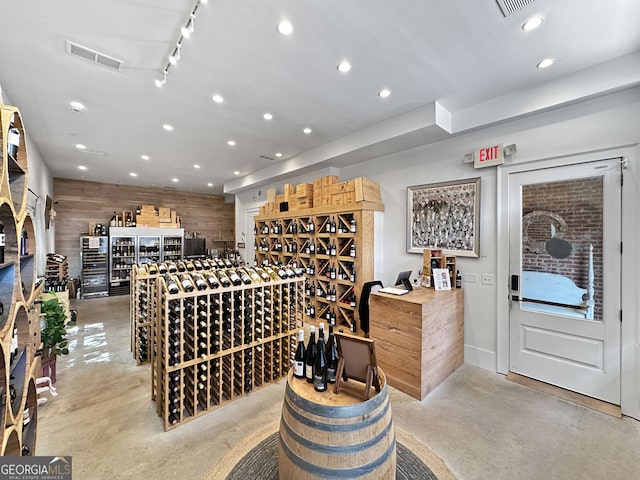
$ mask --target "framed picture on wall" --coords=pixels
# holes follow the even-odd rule
[[[480,188],[481,184],[481,177],[476,178],[407,187],[407,252],[412,253],[422,253],[424,248],[441,249],[445,255],[451,255],[471,257],[479,257]]]

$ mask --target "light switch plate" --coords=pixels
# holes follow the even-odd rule
[[[465,273],[464,276],[464,282],[467,283],[477,283],[478,281],[478,274],[474,273]]]

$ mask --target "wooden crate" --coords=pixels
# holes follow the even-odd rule
[[[272,188],[270,189],[268,189],[266,194],[267,198],[267,202],[271,203],[276,201],[276,189]]]
[[[327,176],[323,177],[322,182],[324,187],[328,187],[334,184],[339,182],[339,177],[336,175],[329,175],[331,176]]]
[[[306,183],[302,184],[298,184],[296,188],[296,197],[298,198],[311,197],[313,196],[314,189],[314,185],[310,183]]]
[[[285,184],[284,187],[284,192],[283,196],[284,200],[282,201],[288,202],[291,198],[295,197],[295,186],[292,184]]]
[[[158,212],[159,210],[159,214],[158,216],[162,218],[166,218],[170,219],[171,217],[171,212],[170,208],[163,207],[159,207]]]
[[[382,202],[379,183],[371,180],[364,177],[359,177],[354,179],[355,189],[355,201],[358,202],[368,201],[381,203]]]

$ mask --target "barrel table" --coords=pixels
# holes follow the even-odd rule
[[[378,368],[382,390],[377,394],[374,389],[369,399],[364,402],[360,396],[344,389],[334,395],[332,385],[328,392],[318,393],[306,380],[293,377],[293,369],[290,369],[283,403],[279,434],[279,480],[344,479],[396,479],[396,442],[386,380],[383,372]]]

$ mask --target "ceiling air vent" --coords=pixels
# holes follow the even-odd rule
[[[124,62],[89,48],[80,45],[67,40],[66,43],[66,49],[69,54],[81,57],[94,63],[102,65],[120,71]]]
[[[518,11],[522,9],[530,4],[535,3],[536,0],[496,0],[504,16],[505,17]]]
[[[265,155],[260,155],[259,158],[260,158],[272,161],[275,160],[274,157],[269,156]]]

